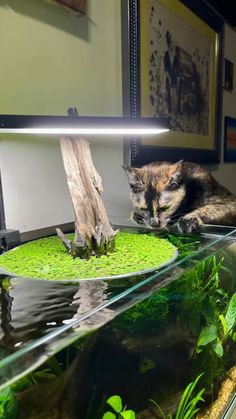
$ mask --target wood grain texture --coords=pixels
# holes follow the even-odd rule
[[[92,254],[105,254],[113,248],[115,233],[111,226],[101,197],[102,187],[102,183],[101,178],[94,166],[89,145],[85,138],[79,137],[64,137],[60,139],[61,149],[69,190],[71,196],[75,217],[75,239],[73,244],[68,240],[58,228],[57,233],[68,251],[75,257],[88,257]]]

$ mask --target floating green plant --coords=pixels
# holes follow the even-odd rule
[[[125,274],[159,267],[174,257],[176,253],[176,248],[168,240],[149,234],[134,234],[126,232],[119,232],[116,237],[116,246],[115,251],[105,256],[105,255],[98,258],[94,256],[87,260],[78,258],[74,259],[66,252],[60,240],[55,236],[41,239],[24,244],[0,256],[0,266],[9,272],[19,276],[43,279],[72,279],[87,278],[104,277]],[[68,235],[69,239],[73,239],[73,235]]]

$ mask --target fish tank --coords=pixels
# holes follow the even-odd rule
[[[178,250],[177,257],[155,270],[126,278],[49,281],[21,277],[1,271],[0,403],[0,418],[48,419],[57,418],[68,419],[113,419],[117,418],[144,419],[233,418],[236,413],[235,389],[236,385],[236,328],[236,283],[235,274],[236,252],[236,228],[204,225],[198,233],[190,235],[181,235],[173,228],[165,236]]]

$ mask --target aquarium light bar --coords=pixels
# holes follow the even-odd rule
[[[146,118],[105,117],[91,117],[69,116],[64,116],[14,115],[0,115],[0,133],[31,134],[65,135],[111,135],[132,136],[155,135],[169,131],[169,118]]]

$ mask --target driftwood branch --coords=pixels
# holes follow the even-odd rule
[[[75,215],[75,238],[73,243],[57,228],[57,233],[63,244],[69,253],[74,257],[87,258],[94,254],[98,255],[105,254],[114,249],[114,238],[116,233],[111,226],[101,197],[102,187],[102,183],[101,178],[95,168],[93,163],[89,145],[85,138],[79,137],[64,137],[60,139],[61,149],[67,180]]]

